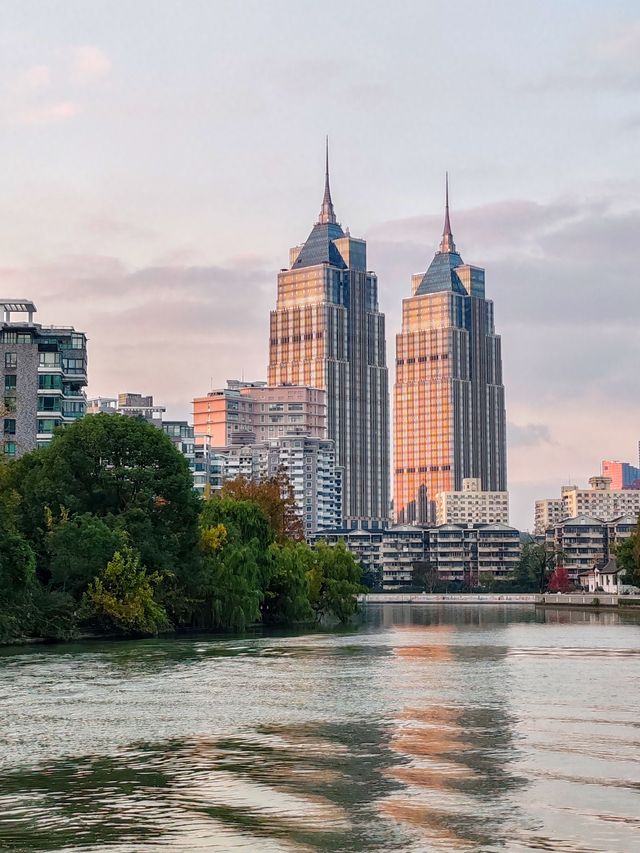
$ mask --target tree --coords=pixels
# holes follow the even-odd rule
[[[634,533],[629,537],[622,540],[618,545],[616,549],[616,561],[619,568],[624,571],[623,578],[624,583],[630,585],[640,587],[640,520],[638,526]]]
[[[260,506],[249,500],[239,500],[229,497],[214,497],[203,504],[200,520],[200,559],[198,568],[185,586],[187,611],[183,620],[194,627],[239,631],[260,618],[260,606],[270,577],[271,563],[269,548],[273,541],[274,534],[267,518]]]
[[[160,630],[169,627],[169,621],[165,609],[156,601],[154,596],[161,579],[159,574],[155,572],[148,573],[145,567],[141,565],[139,553],[126,544],[115,554],[101,574],[92,581],[83,597],[82,615],[106,630],[115,630],[128,634],[155,635]]]
[[[304,535],[302,523],[295,500],[292,486],[284,470],[280,469],[274,477],[258,482],[241,477],[225,482],[221,491],[222,496],[232,498],[239,501],[251,501],[256,504],[262,509],[270,524],[277,542],[281,544],[291,540],[300,541],[304,540]]]
[[[362,569],[344,543],[339,541],[334,547],[320,541],[313,550],[313,562],[309,574],[310,604],[318,618],[332,616],[343,622],[347,622],[357,611],[357,594],[365,590],[360,584]]]
[[[49,556],[49,583],[52,589],[67,592],[79,600],[92,580],[103,571],[118,549],[125,544],[126,538],[122,532],[113,530],[102,520],[86,513],[70,518],[65,518],[58,523],[53,523],[46,539],[46,546]]]
[[[569,577],[569,574],[567,569],[563,567],[556,567],[549,580],[548,589],[552,592],[556,592],[567,593],[574,587]]]
[[[46,538],[48,533],[47,513],[59,514],[61,506],[65,508],[70,518],[86,513],[103,520],[111,528],[127,532],[132,546],[140,552],[143,564],[162,573],[189,572],[197,553],[199,499],[193,489],[192,477],[186,460],[163,432],[140,418],[102,414],[84,418],[57,430],[49,447],[25,455],[9,466],[9,483],[20,494],[19,525],[32,542],[40,563],[47,562]]]
[[[35,584],[35,555],[27,542],[19,534],[0,522],[0,640],[7,640],[28,632],[31,618],[31,594]]]
[[[513,591],[526,592],[544,592],[551,574],[561,559],[561,554],[552,543],[540,543],[527,542],[523,547],[520,559],[514,572],[512,584]]]
[[[262,604],[262,619],[267,624],[292,624],[310,619],[313,615],[309,600],[309,572],[313,564],[313,550],[305,543],[291,542],[284,545],[272,544],[270,548],[271,568],[269,581]]]
[[[432,594],[440,584],[437,568],[428,561],[416,561],[413,566],[412,571],[412,586],[417,589],[425,591]]]

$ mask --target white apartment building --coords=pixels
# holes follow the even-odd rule
[[[236,444],[223,447],[210,447],[208,435],[196,437],[195,481],[196,489],[207,496],[221,489],[224,482],[240,477],[259,482],[275,475],[278,470],[283,470],[287,475],[291,484],[299,514],[302,520],[305,537],[320,530],[333,529],[342,527],[342,471],[335,461],[335,446],[333,441],[305,435],[289,435],[269,441],[244,445]]]
[[[535,507],[534,534],[542,536],[548,528],[560,521],[563,516],[563,502],[561,498],[550,498],[546,499],[536,500]]]
[[[606,520],[592,516],[582,515],[563,519],[554,526],[547,529],[545,536],[548,543],[553,544],[559,555],[558,564],[567,569],[571,579],[577,581],[580,573],[587,572],[596,566],[603,567],[615,553],[617,545],[624,539],[632,535],[636,528],[638,517],[637,513]]]
[[[582,515],[587,515],[603,520],[611,520],[626,514],[640,514],[640,490],[629,489],[611,490],[611,477],[596,476],[589,479],[589,489],[581,489],[575,486],[564,486],[561,491],[562,513],[562,518],[572,518]]]
[[[509,500],[507,491],[482,491],[480,478],[464,478],[462,484],[462,491],[444,491],[439,493],[436,498],[436,525],[451,524],[473,524],[477,523],[490,524],[495,523],[509,525]]]

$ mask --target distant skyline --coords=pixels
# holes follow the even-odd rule
[[[502,336],[509,442],[508,470],[512,524],[532,527],[534,498],[553,497],[563,482],[584,484],[606,458],[636,462],[640,426],[638,296],[640,201],[637,153],[640,142],[640,11],[636,2],[405,2],[389,13],[388,2],[223,2],[35,0],[6,0],[0,25],[0,150],[3,165],[0,204],[0,295],[34,299],[40,323],[74,325],[89,335],[89,391],[95,396],[127,391],[151,392],[173,417],[187,417],[191,399],[235,376],[267,378],[269,310],[275,298],[277,270],[287,265],[288,246],[306,239],[322,198],[324,135],[330,134],[333,200],[340,223],[368,241],[369,265],[379,276],[380,309],[386,313],[388,364],[411,274],[426,269],[440,241],[445,168],[451,173],[451,221],[459,251],[487,269],[487,296],[495,302],[496,329]]]

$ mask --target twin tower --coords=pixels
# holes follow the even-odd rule
[[[506,490],[506,448],[504,387],[502,381],[500,338],[494,333],[493,302],[485,298],[484,270],[464,263],[455,246],[450,224],[447,186],[444,230],[440,246],[426,273],[412,276],[412,295],[403,300],[402,332],[396,336],[396,373],[394,419],[394,513],[397,523],[434,525],[436,494],[461,488],[463,477],[480,478],[484,490]],[[379,311],[377,275],[366,268],[366,241],[352,237],[338,224],[330,192],[328,158],[321,212],[305,243],[290,250],[290,267],[278,273],[277,308],[271,312],[268,384],[292,384],[319,387],[327,391],[328,437],[335,441],[337,462],[344,469],[343,496],[345,527],[375,530],[389,526],[390,484],[389,398],[384,315]]]

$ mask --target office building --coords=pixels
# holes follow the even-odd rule
[[[0,379],[3,391],[1,414],[3,429],[1,442],[5,457],[14,458],[50,442],[55,428],[60,425],[72,423],[86,413],[87,347],[86,336],[72,327],[54,326],[43,326],[34,322],[33,317],[37,310],[33,302],[26,300],[0,300],[2,319],[0,323]],[[13,314],[27,315],[13,320]]]
[[[438,493],[460,491],[465,478],[479,478],[483,492],[502,492],[506,490],[506,448],[504,388],[502,382],[501,348],[500,337],[495,334],[493,302],[485,297],[485,273],[483,269],[464,263],[456,248],[451,230],[447,186],[444,228],[440,247],[426,273],[412,277],[412,295],[403,300],[402,331],[396,336],[396,371],[394,425],[394,507],[397,522],[431,525],[436,521],[436,497]]]
[[[323,388],[327,393],[327,437],[335,442],[338,467],[343,468],[343,507],[346,527],[377,529],[387,526],[389,509],[389,434],[388,383],[385,346],[385,319],[378,309],[377,276],[367,269],[366,242],[354,238],[338,224],[331,196],[327,161],[324,196],[319,216],[305,243],[290,250],[290,266],[278,274],[276,309],[271,312],[268,382],[270,386],[289,384]]]
[[[263,382],[247,382],[228,379],[226,388],[212,391],[205,396],[194,398],[193,405],[194,431],[197,436],[207,435],[211,440],[212,446],[225,446],[237,443],[263,442],[290,434],[305,434],[319,438],[327,438],[327,411],[326,392],[321,389],[304,386],[283,385],[270,387]]]
[[[498,523],[509,525],[509,500],[507,491],[482,491],[480,478],[464,478],[462,484],[462,491],[440,492],[436,498],[436,524]]]

